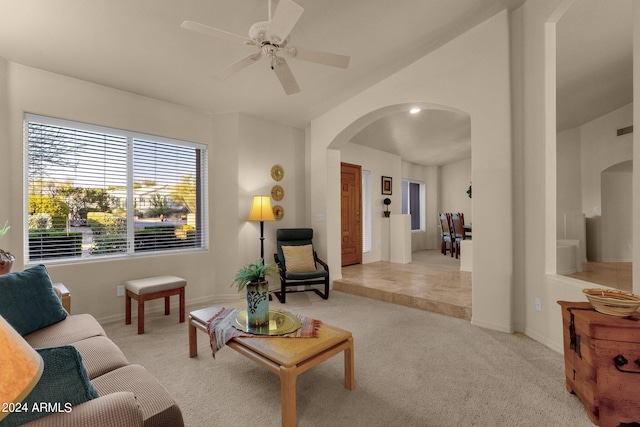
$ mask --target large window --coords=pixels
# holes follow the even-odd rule
[[[25,223],[28,242],[25,257],[29,262],[56,259],[67,261],[109,257],[203,249],[207,247],[206,195],[207,155],[206,146],[192,143],[28,114],[25,118],[25,141],[27,162]]]
[[[424,214],[422,209],[424,197],[424,183],[418,181],[403,179],[401,183],[402,195],[402,214],[411,214],[411,231],[425,231],[424,222]]]

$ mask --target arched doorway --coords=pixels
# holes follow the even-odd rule
[[[435,105],[451,106],[470,115],[472,130],[473,222],[473,324],[511,333],[518,325],[517,313],[513,310],[514,302],[520,300],[520,290],[514,287],[514,233],[514,178],[512,172],[513,148],[512,144],[509,21],[509,12],[505,10],[444,46],[312,121],[307,133],[308,190],[309,225],[314,228],[319,253],[327,258],[334,280],[338,279],[340,268],[340,147],[348,142],[350,138],[372,121],[372,115],[382,116],[391,109],[397,109],[417,99],[427,99]],[[399,183],[393,182],[393,191],[399,191]]]

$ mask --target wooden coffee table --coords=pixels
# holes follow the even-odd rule
[[[347,331],[322,323],[318,338],[255,337],[236,337],[229,341],[226,345],[280,376],[281,383],[282,426],[296,426],[296,380],[298,375],[337,354],[344,351],[345,387],[350,390],[355,388],[354,371],[354,346],[351,332]],[[188,327],[189,337],[189,357],[197,357],[197,333],[198,329],[208,334],[206,325],[208,320],[216,314],[220,307],[210,307],[189,313]]]

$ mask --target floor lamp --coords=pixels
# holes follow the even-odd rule
[[[44,363],[40,355],[0,316],[0,367],[0,402],[8,404],[11,403],[18,403],[25,399],[39,380],[43,371]],[[0,411],[0,420],[9,415],[9,411]]]
[[[261,260],[264,260],[264,221],[276,221],[272,209],[270,196],[253,196],[253,200],[251,210],[247,219],[249,221],[260,221]]]

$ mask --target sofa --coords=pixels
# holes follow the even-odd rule
[[[148,426],[180,427],[184,425],[180,408],[162,385],[142,366],[130,363],[116,344],[107,337],[104,330],[91,314],[69,315],[69,294],[63,284],[53,284],[44,265],[40,265],[21,272],[0,275],[0,314],[44,359],[44,371],[40,380],[25,400],[35,403],[48,402],[60,402],[62,406],[49,405],[50,413],[11,414],[0,422],[0,427],[17,425],[34,426]],[[74,370],[73,360],[80,360]],[[64,300],[67,309],[61,304]]]

